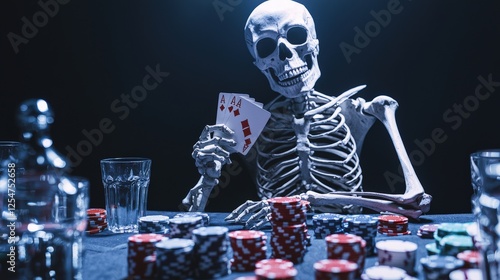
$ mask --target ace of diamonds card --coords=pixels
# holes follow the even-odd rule
[[[216,123],[226,125],[235,132],[236,151],[244,155],[246,155],[255,142],[265,126],[270,117],[270,113],[262,108],[262,103],[257,102],[246,94],[220,92],[219,96]]]

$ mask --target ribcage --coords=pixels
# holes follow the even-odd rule
[[[296,195],[311,190],[323,193],[339,191],[362,191],[361,183],[362,179],[358,156],[356,152],[356,145],[339,107],[331,108],[311,117],[298,118],[288,111],[289,103],[282,106],[275,107],[270,110],[272,115],[267,125],[256,144],[257,153],[257,183],[259,196],[264,199],[270,197]]]

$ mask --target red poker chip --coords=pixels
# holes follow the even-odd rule
[[[265,233],[261,231],[253,230],[236,230],[238,231],[233,231],[228,233],[228,236],[233,239],[243,240],[248,239],[256,239],[261,238],[265,236]]]
[[[300,204],[301,200],[300,198],[294,197],[276,197],[268,199],[267,200],[267,201],[271,206],[276,205],[291,205]]]
[[[287,279],[293,280],[298,273],[298,272],[293,266],[293,262],[286,260],[281,260],[275,261],[263,260],[256,263],[256,268],[254,272],[259,279],[274,279],[289,280]],[[292,264],[290,267],[290,263]]]
[[[379,228],[377,229],[379,233],[403,233],[408,231],[408,229],[400,230],[402,229],[391,229],[383,228]]]
[[[290,261],[283,259],[265,259],[256,263],[255,267],[257,268],[261,268],[265,266],[279,266],[285,268],[290,268],[294,266],[294,264]]]
[[[390,232],[378,231],[379,233],[384,235],[387,236],[396,236],[411,235],[411,231],[409,230],[405,231],[407,232],[398,232],[392,233]]]
[[[325,241],[328,243],[336,243],[334,244],[343,243],[361,243],[362,237],[356,235],[350,234],[332,234],[325,237]]]
[[[89,220],[100,221],[105,220],[107,219],[107,215],[97,215],[93,216],[87,216],[88,221]]]
[[[378,217],[378,219],[380,223],[391,224],[401,224],[408,223],[408,218],[404,216],[394,215],[382,215]]]
[[[481,256],[479,251],[473,250],[466,250],[457,254],[457,258],[464,261],[464,267],[467,268],[478,268],[481,260]]]
[[[129,243],[155,243],[160,241],[164,239],[166,237],[165,236],[161,234],[149,233],[145,233],[141,234],[136,234],[129,237],[128,240]]]
[[[420,227],[418,231],[422,233],[423,234],[427,234],[431,235],[435,233],[433,232],[436,232],[439,226],[438,224],[427,224],[420,226]]]
[[[313,266],[315,271],[323,275],[340,274],[354,272],[358,270],[358,264],[354,262],[349,261],[340,259],[325,259],[316,262]]]
[[[99,216],[106,215],[106,210],[101,208],[88,208],[86,212],[88,217],[93,216]]]

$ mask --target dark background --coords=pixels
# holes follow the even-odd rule
[[[8,1],[2,3],[0,11],[1,28],[0,89],[0,140],[19,140],[19,132],[15,123],[15,113],[19,104],[29,98],[45,98],[55,110],[55,122],[51,128],[56,150],[66,154],[87,139],[82,131],[97,131],[101,120],[108,117],[114,126],[73,168],[72,174],[86,176],[91,180],[91,207],[103,207],[104,198],[100,177],[99,160],[106,157],[123,156],[149,156],[153,161],[148,207],[153,210],[177,210],[181,200],[199,178],[191,156],[192,148],[205,125],[214,123],[218,91],[246,92],[258,101],[267,102],[278,95],[270,90],[266,79],[253,64],[243,38],[243,28],[250,11],[263,1],[209,0],[122,1],[68,1],[59,8],[27,43],[20,44],[17,54],[7,36],[11,32],[22,36],[23,16],[33,23],[33,16],[43,9],[36,1]],[[390,22],[371,38],[369,44],[346,60],[339,45],[344,42],[354,46],[355,26],[363,30],[374,18],[370,11],[385,10],[391,1],[303,1],[315,20],[320,46],[319,62],[322,76],[316,85],[318,91],[334,96],[361,83],[369,86],[356,96],[370,100],[383,93],[396,99],[400,106],[396,114],[401,134],[419,177],[427,192],[434,196],[431,213],[470,212],[469,154],[475,151],[488,148],[500,148],[499,122],[500,86],[490,87],[489,96],[479,101],[474,95],[480,77],[500,82],[500,26],[498,1],[400,1],[400,13],[392,14]],[[404,193],[404,184],[397,179],[389,184],[383,174],[398,175],[398,161],[387,132],[378,122],[368,134],[361,156],[365,189],[394,193]],[[236,174],[224,173],[223,183],[214,193],[207,207],[208,211],[229,211],[247,200],[256,198],[255,191],[245,170],[237,168]],[[142,83],[148,65],[153,69],[157,66],[169,75],[126,115],[111,108],[113,102]],[[442,130],[445,136],[437,141],[430,140],[435,129]],[[457,105],[465,108],[462,114],[457,113]],[[234,157],[234,162],[240,167],[241,161]],[[488,94],[484,87],[480,93]]]

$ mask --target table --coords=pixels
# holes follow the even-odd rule
[[[83,279],[87,280],[100,279],[107,279],[111,280],[120,279],[126,279],[127,275],[127,238],[133,234],[113,234],[109,232],[104,232],[99,234],[85,236],[83,241],[84,249],[84,258]],[[417,259],[417,271],[422,270],[418,261],[421,257],[428,256],[424,245],[435,241],[432,239],[423,239],[416,235],[418,228],[424,224],[450,222],[459,222],[461,223],[473,221],[473,215],[468,213],[458,214],[422,215],[419,221],[411,220],[409,227],[411,231],[411,235],[391,237],[385,236],[378,234],[376,241],[387,239],[396,239],[410,241],[418,244]],[[316,239],[313,237],[307,252],[304,258],[304,262],[295,266],[299,273],[296,279],[303,280],[314,279],[314,273],[313,264],[317,261],[326,258],[326,244],[324,239]],[[243,226],[238,224],[229,224],[223,220],[229,213],[208,213],[210,217],[210,226],[226,226],[230,231],[235,230],[243,229]],[[147,215],[166,215],[170,217],[175,216],[179,212],[153,211],[149,211]],[[233,273],[221,279],[225,280],[234,279],[240,276],[247,275],[253,275],[252,271],[247,273]],[[365,267],[370,267],[376,264],[377,259],[376,255],[367,257]],[[312,228],[311,214],[308,215],[308,227]],[[424,279],[424,275],[420,272],[415,277],[419,279]],[[270,226],[261,230],[270,233]]]

